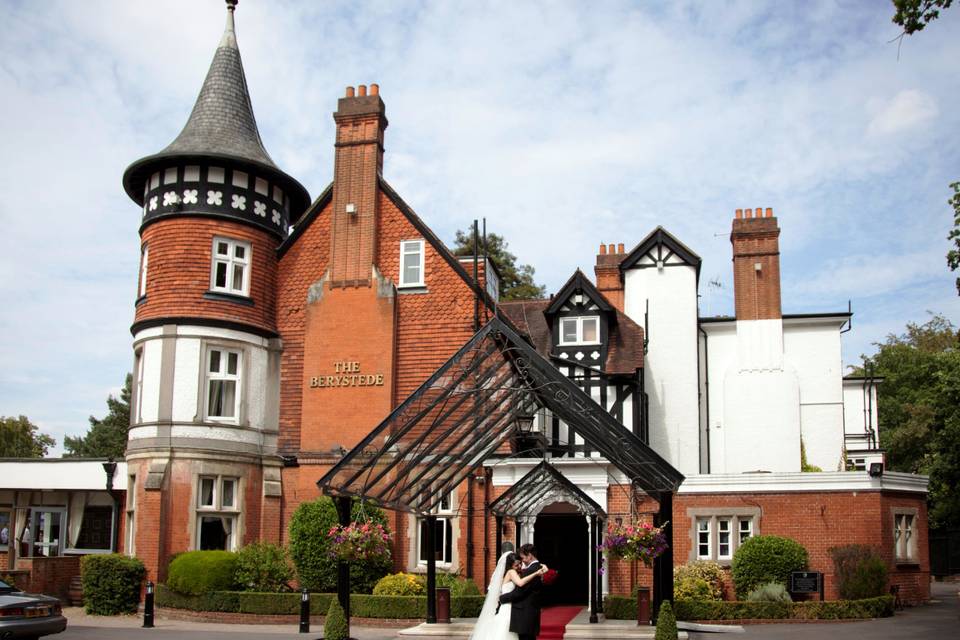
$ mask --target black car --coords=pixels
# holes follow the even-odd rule
[[[0,580],[0,640],[37,638],[43,636],[62,632],[66,628],[67,620],[62,614],[61,605],[58,599],[42,595],[24,593],[15,587]]]

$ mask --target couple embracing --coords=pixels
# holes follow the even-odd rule
[[[537,560],[534,544],[521,545],[518,553],[509,552],[501,555],[493,574],[481,612],[470,640],[534,640],[540,631],[540,601],[539,596],[542,584],[541,577],[548,569]]]

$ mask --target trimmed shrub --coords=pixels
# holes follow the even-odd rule
[[[615,620],[636,620],[637,616],[636,603],[636,597],[630,597],[614,595],[609,595],[604,597],[602,610],[606,619]]]
[[[676,621],[670,601],[664,601],[661,605],[657,618],[656,627],[655,640],[677,640],[678,636],[678,631]]]
[[[476,584],[471,580],[459,577],[456,573],[437,573],[436,578],[436,586],[450,588],[452,597],[473,596],[480,595],[480,591]],[[427,578],[423,575],[424,585]]]
[[[214,592],[198,595],[186,595],[175,592],[163,585],[158,585],[156,592],[156,606],[198,611],[216,611],[270,615],[298,615],[300,606],[300,593]],[[426,614],[426,596],[377,596],[366,594],[351,594],[351,614],[358,617],[379,618],[412,619],[423,618]],[[455,617],[477,617],[483,605],[484,596],[451,597],[451,615]],[[336,595],[328,593],[311,593],[310,598],[310,610],[312,615],[325,615]]]
[[[692,601],[675,601],[676,617],[680,620],[713,620],[718,621],[755,619],[759,620],[782,619],[865,619],[893,616],[893,596],[888,595],[877,598],[850,601],[844,600],[840,601],[768,602]]]
[[[324,626],[324,636],[325,640],[348,640],[349,636],[349,630],[344,611],[337,598],[333,598],[330,603]]]
[[[841,598],[853,600],[877,597],[886,594],[888,578],[888,567],[875,547],[853,544],[828,549],[834,563],[837,585]]]
[[[779,583],[769,583],[764,585],[761,585],[749,593],[746,599],[749,602],[792,602],[792,599],[785,586]]]
[[[216,591],[230,591],[236,586],[235,579],[237,564],[237,554],[225,551],[192,551],[177,555],[169,564],[166,586],[179,593],[189,595],[198,595]]]
[[[385,576],[378,581],[373,589],[373,595],[386,595],[399,596],[422,595],[425,593],[425,588],[424,583],[419,576],[412,574],[402,572]]]
[[[734,554],[731,573],[737,598],[742,600],[758,586],[772,582],[776,582],[786,586],[791,572],[802,570],[807,566],[808,554],[804,547],[792,539],[778,536],[768,535],[751,537],[742,544]]]
[[[88,555],[81,558],[81,570],[85,611],[90,614],[99,615],[113,615],[136,612],[139,602],[141,586],[146,574],[146,569],[139,559],[119,554]]]
[[[298,579],[301,585],[311,591],[332,591],[336,590],[337,561],[330,556],[327,534],[330,528],[339,523],[333,500],[328,497],[322,497],[316,500],[302,503],[292,517],[289,529],[290,539],[290,555],[296,568]],[[389,573],[392,567],[392,559],[350,563],[350,583],[352,592],[369,594],[378,580]],[[366,519],[387,526],[387,516],[379,509],[365,504],[362,514],[359,501],[354,501],[351,515],[352,519]]]
[[[241,549],[236,555],[236,570],[234,580],[238,587],[247,591],[264,592],[273,592],[290,591],[289,582],[293,577],[293,573],[286,550],[274,544],[261,542],[255,542]]]
[[[713,600],[723,600],[723,585],[724,571],[718,563],[711,561],[702,561],[698,560],[676,568],[674,572],[674,590],[676,599]]]

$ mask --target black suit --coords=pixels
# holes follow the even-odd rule
[[[540,631],[540,593],[542,586],[542,579],[537,576],[524,585],[500,596],[500,603],[511,603],[510,631],[518,634],[520,640],[534,640]],[[540,561],[535,561],[520,573],[521,577],[525,577],[540,570]]]

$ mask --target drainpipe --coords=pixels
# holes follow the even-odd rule
[[[710,474],[710,468],[711,459],[710,450],[710,417],[709,376],[708,336],[702,326],[698,322],[698,330],[703,335],[704,345],[703,371],[704,387],[703,397],[701,398],[705,411],[705,430],[706,466],[705,473]],[[698,370],[699,368],[699,348],[698,350]]]
[[[113,458],[109,458],[108,461],[102,464],[104,470],[106,474],[106,489],[114,501],[114,506],[111,536],[111,552],[116,553],[118,549],[119,519],[120,510],[121,506],[119,493],[113,487],[113,483],[117,465]]]

